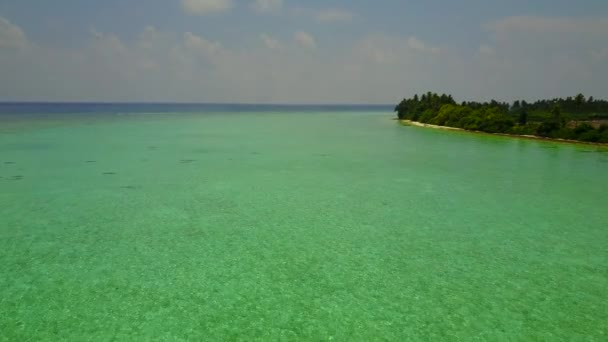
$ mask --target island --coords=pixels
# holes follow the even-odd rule
[[[451,95],[428,92],[421,95],[415,95],[411,98],[404,99],[394,108],[399,120],[405,123],[421,124],[479,132],[505,134],[519,136],[603,144],[608,144],[608,101],[595,99],[591,97],[587,98],[582,94],[564,99],[541,100],[531,103],[520,100],[514,101],[512,104],[493,100],[489,102],[463,102],[458,104]]]

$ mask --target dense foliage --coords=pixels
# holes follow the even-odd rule
[[[460,105],[449,95],[429,92],[420,96],[416,95],[412,98],[403,100],[395,109],[399,118],[436,125],[462,128],[466,130],[523,135],[535,135],[544,137],[594,142],[608,143],[608,101],[596,100],[591,97],[587,100],[582,94],[564,99],[542,100],[531,103],[524,101],[516,101],[512,104],[494,101],[481,103],[477,102],[464,102]]]

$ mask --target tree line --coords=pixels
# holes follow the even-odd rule
[[[399,119],[408,120],[437,125],[461,128],[466,130],[521,135],[534,135],[543,137],[593,142],[608,143],[608,101],[595,99],[591,97],[587,98],[582,94],[564,99],[541,100],[531,103],[519,100],[512,103],[500,102],[493,100],[489,102],[467,102],[457,103],[451,95],[428,92],[402,101],[395,107]]]

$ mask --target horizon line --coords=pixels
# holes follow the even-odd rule
[[[0,100],[0,104],[109,104],[127,104],[125,105],[133,104],[170,105],[228,105],[271,106],[394,106],[394,104],[386,103],[383,104],[379,103],[259,103],[237,102],[184,102],[178,101],[174,102],[152,101],[91,101],[87,100],[83,101],[69,101],[54,100],[50,101],[42,100]]]

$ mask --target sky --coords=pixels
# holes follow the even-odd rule
[[[194,102],[233,103],[324,103],[392,104],[415,93],[427,92],[450,93],[458,100],[527,100],[571,96],[580,93],[597,98],[608,98],[608,0],[349,0],[53,0],[0,0],[0,101]]]

